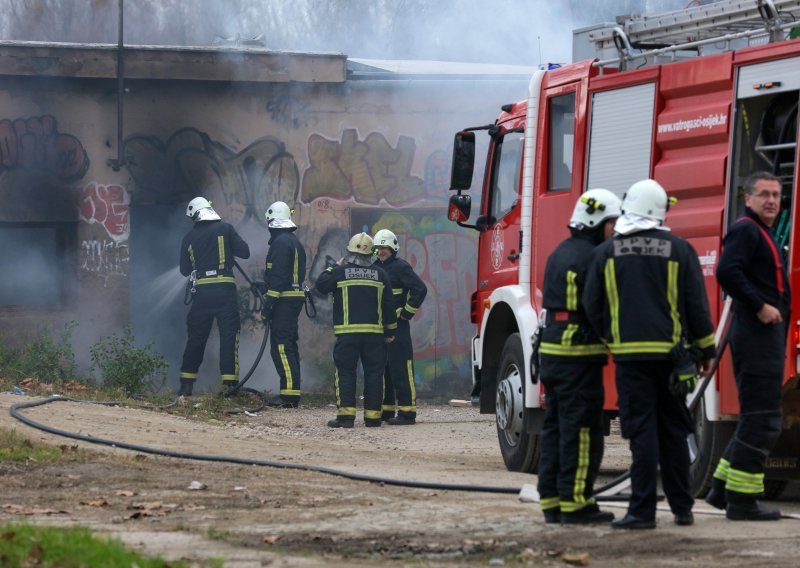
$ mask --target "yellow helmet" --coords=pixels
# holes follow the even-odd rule
[[[360,254],[371,254],[373,246],[373,240],[366,232],[361,232],[361,233],[354,235],[350,240],[347,246],[347,251]]]

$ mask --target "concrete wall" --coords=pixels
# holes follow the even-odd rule
[[[65,79],[5,76],[0,89],[0,228],[7,236],[27,227],[56,226],[61,270],[47,273],[43,282],[64,277],[62,302],[0,307],[2,335],[17,341],[47,322],[53,330],[72,320],[80,322],[75,334],[76,356],[86,362],[90,344],[132,322],[139,343],[150,341],[171,361],[171,384],[176,384],[185,333],[184,279],[176,272],[180,240],[192,223],[182,215],[188,200],[197,195],[208,197],[225,220],[231,222],[250,245],[253,255],[240,265],[253,277],[260,278],[268,246],[263,214],[268,204],[281,199],[292,205],[309,261],[308,280],[312,287],[328,256],[338,260],[351,233],[391,228],[400,237],[400,255],[410,261],[429,286],[429,297],[413,322],[418,393],[466,394],[469,388],[469,341],[475,329],[469,322],[469,298],[475,287],[475,233],[452,225],[445,218],[452,136],[459,128],[492,122],[501,104],[524,98],[526,81],[447,80],[347,81],[343,83],[266,83],[222,81],[128,80],[124,106],[124,166],[117,171],[107,162],[117,157],[116,82],[108,79]],[[301,317],[300,342],[304,387],[325,388],[332,382],[330,298],[317,298],[317,318]],[[258,321],[244,317],[240,355],[242,374],[250,367],[262,336]],[[53,260],[29,260],[24,229],[14,246],[21,256],[0,256],[0,268],[7,278],[22,257],[28,273]],[[216,335],[212,335],[199,379],[208,389],[218,381]],[[268,354],[248,384],[277,391],[277,378]],[[484,164],[478,159],[477,185]],[[29,273],[22,281],[38,282]]]

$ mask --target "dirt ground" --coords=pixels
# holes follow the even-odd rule
[[[0,521],[85,526],[96,532],[116,536],[138,550],[200,566],[220,558],[226,567],[277,566],[469,566],[506,565],[676,566],[691,563],[696,566],[796,566],[800,548],[800,521],[791,519],[768,523],[730,523],[699,501],[695,507],[696,525],[678,528],[667,510],[660,512],[656,531],[612,531],[608,526],[564,527],[545,524],[536,504],[521,502],[516,494],[413,488],[350,479],[326,473],[290,468],[293,464],[313,465],[364,475],[420,482],[514,488],[535,483],[535,477],[506,471],[499,453],[493,416],[479,415],[477,409],[420,404],[417,426],[367,429],[359,421],[353,430],[331,430],[324,423],[336,413],[333,407],[264,410],[252,416],[241,414],[200,421],[164,412],[58,401],[23,411],[26,417],[49,426],[95,437],[177,452],[237,458],[246,463],[182,459],[80,442],[34,429],[10,417],[9,406],[29,400],[26,396],[0,395],[0,428],[12,428],[32,440],[58,445],[75,457],[54,464],[0,463]],[[622,439],[608,437],[601,483],[626,470],[629,456]],[[800,514],[800,493],[792,484],[779,504],[784,513]],[[288,468],[246,465],[253,460],[272,462]],[[607,503],[618,516],[624,513],[624,503]]]

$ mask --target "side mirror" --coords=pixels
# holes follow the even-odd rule
[[[461,195],[460,193],[457,195],[452,195],[449,200],[448,213],[448,218],[451,222],[464,223],[468,220],[471,210],[471,197],[468,195]]]
[[[476,219],[475,228],[479,231],[483,231],[487,230],[489,226],[493,225],[496,221],[493,216],[481,215]]]
[[[451,181],[451,190],[467,190],[471,187],[474,167],[475,149],[475,134],[471,131],[462,131],[455,134],[452,160]]]

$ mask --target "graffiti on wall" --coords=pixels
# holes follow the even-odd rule
[[[140,203],[166,203],[185,202],[198,195],[207,197],[223,218],[234,224],[239,224],[251,218],[265,225],[263,214],[272,202],[279,200],[294,204],[297,199],[299,184],[299,172],[295,161],[282,142],[270,136],[260,138],[242,150],[237,152],[194,128],[184,128],[175,132],[165,141],[153,136],[130,136],[125,143],[125,158],[128,169],[136,183],[136,200]]]
[[[97,224],[103,227],[110,239],[117,243],[128,240],[129,234],[129,210],[130,200],[128,192],[121,186],[116,184],[106,185],[95,182],[91,182],[85,186],[81,194],[80,213],[80,219],[89,224]]]
[[[80,141],[74,136],[59,132],[57,120],[53,116],[45,115],[37,117],[0,120],[0,174],[11,169],[20,168],[47,173],[64,183],[69,183],[79,180],[87,171],[90,163],[87,153]]]
[[[329,140],[318,134],[313,134],[309,137],[307,146],[309,166],[303,175],[301,201],[307,203],[319,198],[327,198],[339,200],[350,200],[363,205],[378,205],[383,201],[393,207],[408,205],[422,199],[425,194],[425,187],[422,179],[411,174],[416,147],[415,139],[407,136],[399,136],[396,146],[392,146],[383,135],[372,131],[364,140],[360,140],[356,129],[343,130],[340,140]]]
[[[104,239],[89,239],[81,241],[80,260],[80,268],[87,272],[103,278],[105,285],[110,276],[127,276],[129,264],[129,250],[128,243]]]

